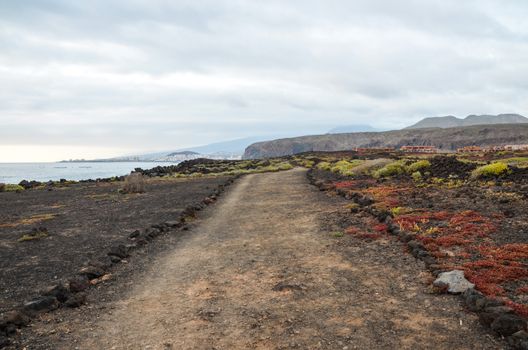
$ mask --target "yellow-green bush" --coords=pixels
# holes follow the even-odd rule
[[[416,172],[418,172],[431,166],[431,163],[427,160],[420,160],[415,162],[410,164],[411,165],[406,166],[407,173],[412,174]]]
[[[293,167],[290,163],[286,162],[283,162],[276,165],[276,166],[278,170],[288,170],[293,169]]]
[[[305,167],[306,168],[312,168],[314,166],[315,162],[312,160],[304,159],[300,159],[302,160],[297,160],[297,163],[301,166]]]
[[[6,184],[4,188],[4,191],[7,192],[20,192],[25,190],[24,187],[21,186],[17,184]]]
[[[421,182],[422,180],[422,175],[420,171],[417,171],[413,172],[411,176],[415,182]]]
[[[398,175],[405,173],[406,169],[403,161],[395,161],[397,162],[393,162],[374,172],[373,175],[375,178],[388,177]]]
[[[338,173],[344,176],[350,176],[354,175],[353,169],[364,161],[360,160],[353,160],[351,161],[341,160],[337,162],[330,168],[332,172]]]
[[[504,174],[508,172],[508,165],[504,163],[500,162],[490,164],[486,165],[476,168],[472,173],[472,178],[477,178],[483,176],[496,177]]]
[[[332,166],[329,162],[324,161],[317,164],[316,168],[321,170],[330,171]]]
[[[404,207],[394,207],[390,209],[390,210],[393,216],[397,216],[407,214],[411,209]]]

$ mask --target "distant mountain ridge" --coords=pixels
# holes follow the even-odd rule
[[[354,124],[350,125],[344,125],[335,127],[331,129],[328,133],[331,134],[346,133],[357,132],[370,132],[381,131],[369,125],[365,124]]]
[[[460,147],[469,146],[487,146],[513,144],[528,144],[528,123],[510,124],[480,125],[463,127],[445,128],[407,129],[382,132],[368,132],[337,134],[331,134],[297,137],[256,143],[249,146],[244,153],[243,159],[262,158],[285,156],[303,152],[320,151],[333,151],[352,150],[357,147],[375,148],[384,147],[391,147],[398,148],[405,145],[424,146],[434,146],[445,151],[453,151]]]
[[[518,114],[501,114],[497,115],[470,115],[465,118],[458,118],[454,116],[434,117],[425,118],[417,123],[404,129],[440,128],[447,128],[480,125],[512,124],[521,124],[528,123],[528,118]]]

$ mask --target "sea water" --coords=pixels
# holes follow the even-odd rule
[[[84,180],[126,175],[136,168],[149,169],[159,165],[164,166],[173,165],[178,163],[164,162],[65,162],[63,163],[0,163],[0,183],[16,184],[23,180],[45,182],[50,180],[57,181],[61,179],[72,180]]]

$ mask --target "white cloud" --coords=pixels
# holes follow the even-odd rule
[[[229,0],[217,1],[105,1],[75,2],[63,0],[47,0],[16,2],[0,0],[0,126],[0,145],[20,145],[20,152],[31,145],[88,150],[96,139],[98,157],[117,150],[129,151],[173,148],[234,138],[276,133],[306,133],[325,132],[336,125],[369,123],[380,128],[400,128],[426,116],[452,114],[462,116],[473,113],[528,112],[528,27],[523,15],[528,8],[525,2],[431,0],[381,1],[276,1],[258,2]],[[0,148],[0,161],[8,159],[4,150]]]

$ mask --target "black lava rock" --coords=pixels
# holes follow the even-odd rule
[[[69,280],[69,288],[72,293],[76,293],[81,292],[89,288],[90,284],[88,278],[84,277],[77,277],[79,278],[74,278]]]
[[[42,296],[24,304],[24,311],[30,313],[34,313],[44,311],[49,311],[57,309],[60,305],[56,297],[50,296]]]
[[[69,297],[70,293],[69,289],[65,286],[61,284],[59,284],[49,288],[44,291],[43,291],[42,295],[47,296],[51,296],[55,297],[58,301],[62,303],[66,301]]]
[[[519,316],[512,314],[502,314],[494,320],[491,324],[491,329],[500,335],[505,336],[509,336],[519,331],[526,330],[526,321]]]
[[[108,253],[109,256],[116,256],[122,259],[124,259],[128,257],[129,255],[129,250],[125,245],[121,244],[120,245],[114,246],[112,247]]]
[[[102,268],[93,266],[86,266],[79,271],[79,274],[85,276],[89,279],[94,279],[102,276],[106,273],[105,272]]]
[[[65,303],[66,306],[71,308],[75,308],[80,306],[86,303],[86,301],[87,297],[85,293],[79,293],[71,295]]]
[[[508,337],[508,342],[514,349],[521,350],[528,350],[528,332],[524,331],[515,332],[512,336]]]

